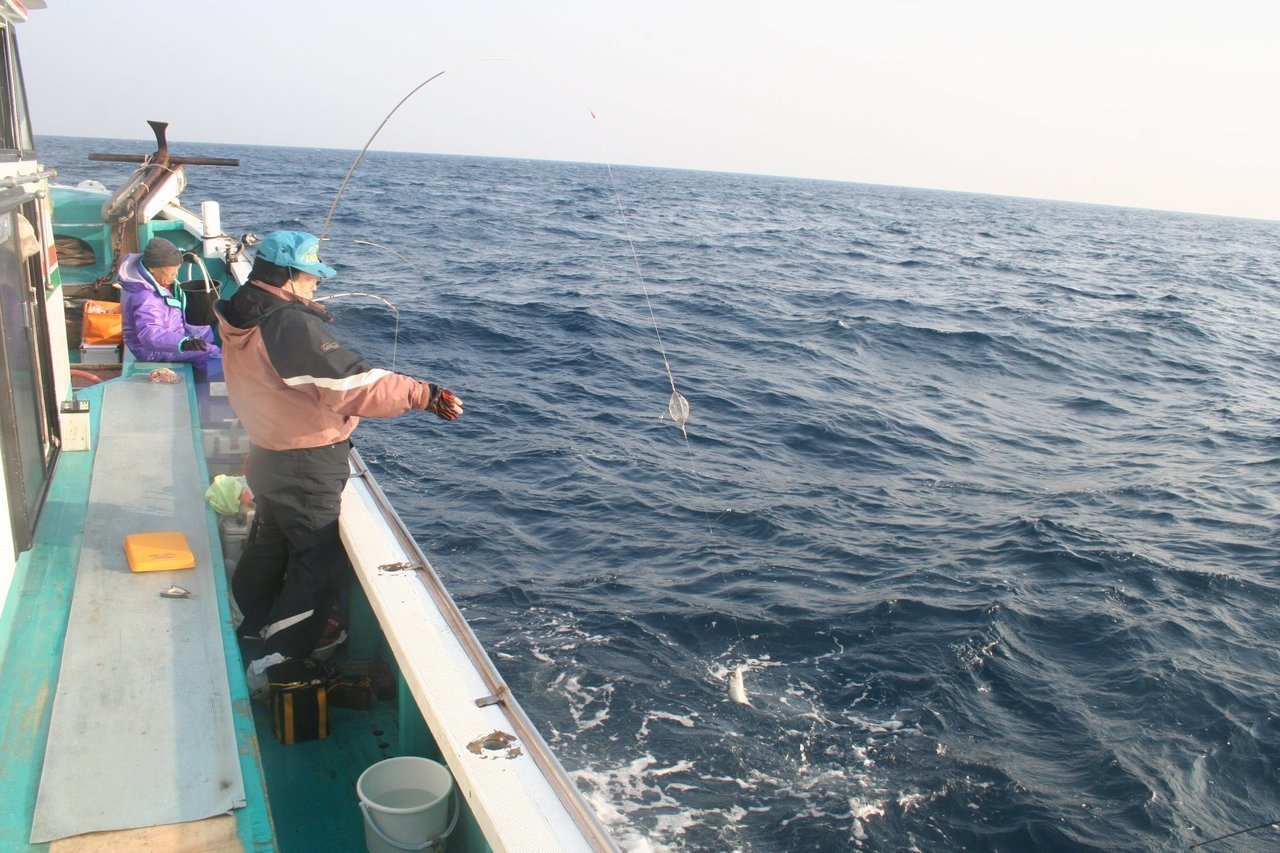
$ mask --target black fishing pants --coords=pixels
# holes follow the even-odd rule
[[[246,477],[255,499],[256,513],[246,546],[232,579],[232,592],[245,620],[240,629],[241,636],[261,633],[266,645],[259,657],[276,652],[291,658],[309,657],[324,627],[328,612],[354,574],[339,536],[338,523],[341,493],[348,478],[349,440],[329,446],[285,451],[273,451],[252,447]]]

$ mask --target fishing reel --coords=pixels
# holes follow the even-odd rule
[[[251,232],[247,232],[239,238],[238,243],[232,248],[227,251],[226,259],[228,263],[239,261],[249,261],[244,256],[244,251],[248,248],[258,244],[262,240],[257,235]]]

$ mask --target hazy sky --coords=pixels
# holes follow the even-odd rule
[[[593,161],[814,177],[1280,219],[1280,3],[1232,0],[1210,2],[956,2],[952,0],[649,0],[645,2],[369,0],[52,0],[18,30],[37,133],[147,139],[146,119],[168,120],[171,140],[359,148],[400,98],[438,70],[452,69],[413,98],[378,138],[381,149]],[[509,57],[536,64],[482,61]]]

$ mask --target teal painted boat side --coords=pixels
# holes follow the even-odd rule
[[[66,187],[52,187],[50,193],[53,204],[53,222],[55,234],[63,239],[73,238],[84,243],[92,254],[92,263],[85,264],[84,252],[65,252],[67,262],[58,264],[62,282],[68,284],[88,283],[110,273],[110,230],[101,218],[101,207],[109,196],[105,192]]]
[[[397,697],[399,705],[400,734],[399,743],[399,755],[426,757],[444,764],[448,764],[421,713],[403,676],[399,678]],[[449,851],[473,851],[484,853],[492,850],[471,809],[463,802],[454,832],[450,838]]]
[[[0,683],[4,684],[0,708],[0,841],[0,850],[45,850],[49,846],[27,844],[39,785],[82,536],[82,525],[87,505],[94,451],[60,454],[45,508],[36,529],[34,546],[18,559],[13,585],[0,618]],[[93,444],[96,448],[101,391],[95,387],[81,392],[80,398],[90,401]]]

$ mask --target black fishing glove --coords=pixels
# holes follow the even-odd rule
[[[181,341],[179,349],[184,352],[195,351],[204,351],[208,349],[208,342],[199,338],[187,337]]]
[[[423,409],[434,414],[445,420],[454,420],[462,414],[462,401],[453,392],[428,383],[430,391],[429,398]]]

